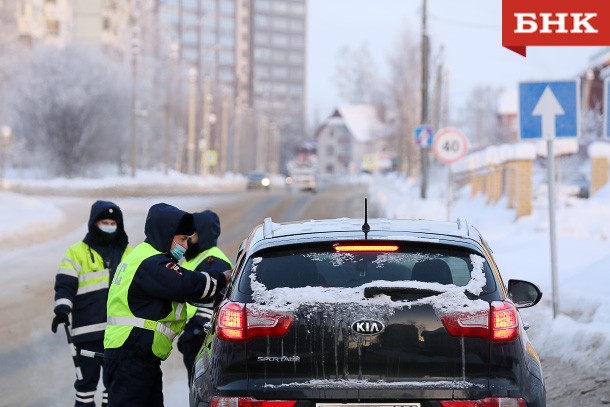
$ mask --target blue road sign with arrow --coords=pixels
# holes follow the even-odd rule
[[[433,136],[434,136],[432,127],[429,125],[420,125],[415,127],[414,135],[415,143],[421,147],[431,147],[433,140]]]
[[[559,137],[578,137],[579,133],[580,92],[577,79],[567,81],[543,82],[524,82],[519,84],[519,131],[521,139],[545,139]]]

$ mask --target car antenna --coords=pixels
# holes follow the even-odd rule
[[[370,230],[370,226],[367,221],[368,217],[367,198],[365,198],[364,203],[365,204],[364,207],[365,211],[364,216],[364,223],[362,226],[362,231],[364,232],[365,236],[365,240],[367,240],[367,235]]]

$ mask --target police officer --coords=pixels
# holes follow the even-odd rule
[[[181,265],[188,270],[203,272],[222,272],[233,268],[229,259],[217,246],[217,241],[221,231],[219,218],[217,214],[209,209],[198,213],[193,213],[195,232],[189,239],[188,248],[185,254],[185,262]],[[210,302],[207,306],[196,307],[187,303],[187,315],[189,319],[184,330],[178,340],[177,347],[183,355],[183,360],[187,370],[189,385],[192,380],[193,366],[196,356],[204,342],[204,324],[210,321],[214,303]]]
[[[106,323],[106,305],[109,280],[120,262],[131,250],[124,227],[122,212],[118,206],[109,201],[97,201],[92,204],[88,225],[88,232],[83,240],[68,248],[56,274],[55,285],[55,316],[52,322],[52,332],[56,333],[59,324],[63,323],[69,326],[69,315],[72,314],[72,340],[77,349],[83,349],[99,352],[103,352],[103,340]],[[99,359],[91,359],[77,354],[76,361],[82,374],[82,379],[77,379],[74,384],[76,392],[75,406],[95,406],[94,397],[99,380],[102,363]],[[106,405],[107,393],[104,389],[102,405]]]
[[[145,241],[136,247],[119,266],[110,286],[107,305],[108,319],[104,340],[104,375],[108,383],[109,407],[158,407],[163,405],[161,361],[166,359],[171,352],[173,339],[183,331],[187,318],[185,301],[206,302],[212,299],[225,287],[230,276],[230,270],[224,273],[216,271],[196,273],[184,269],[177,264],[186,251],[188,237],[194,233],[193,216],[171,205],[160,203],[152,206],[149,210],[145,224]]]

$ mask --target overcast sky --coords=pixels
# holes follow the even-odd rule
[[[428,26],[432,49],[437,51],[441,43],[444,47],[444,63],[450,72],[450,101],[453,113],[463,104],[473,87],[480,84],[487,84],[504,88],[516,88],[519,81],[538,80],[571,79],[586,69],[590,58],[601,51],[604,47],[527,47],[527,59],[502,47],[501,26],[501,0],[428,0]],[[309,118],[312,119],[316,107],[322,120],[336,104],[341,102],[333,78],[336,68],[338,51],[345,44],[356,50],[364,42],[374,56],[376,67],[385,72],[387,57],[396,47],[402,32],[408,27],[415,37],[413,42],[420,43],[423,0],[308,0],[308,81],[307,85]]]

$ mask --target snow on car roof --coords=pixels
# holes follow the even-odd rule
[[[373,218],[367,220],[370,227],[370,233],[377,232],[391,232],[394,238],[399,238],[398,234],[402,232],[405,234],[404,240],[408,240],[408,237],[414,238],[411,234],[430,234],[463,237],[473,237],[472,232],[465,221],[460,219],[456,222],[450,222],[415,219],[395,219]],[[261,228],[256,229],[255,234],[262,233],[261,237],[257,235],[254,240],[266,238],[318,233],[343,232],[361,232],[364,219],[352,218],[325,219],[283,223],[275,223],[270,218],[266,218]]]

